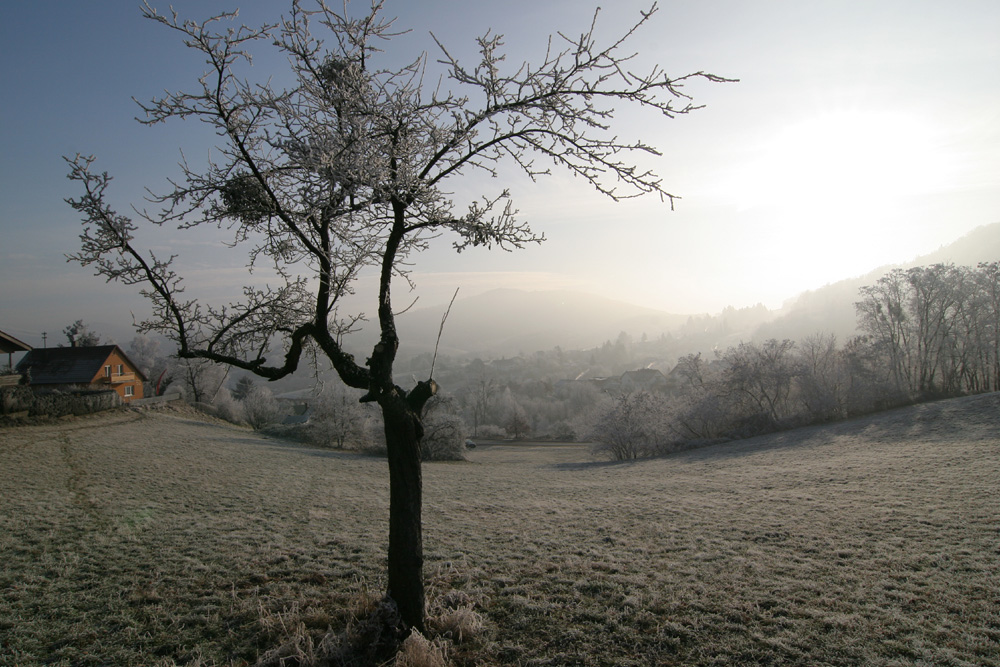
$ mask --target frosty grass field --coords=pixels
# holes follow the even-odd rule
[[[992,394],[913,407],[859,420],[704,448],[659,459],[618,465],[594,460],[582,445],[489,445],[470,450],[467,462],[424,464],[424,540],[431,623],[456,665],[1000,665],[1000,395]],[[0,665],[246,665],[278,646],[305,646],[358,621],[383,591],[389,490],[384,460],[286,443],[211,420],[172,406],[146,411],[124,411],[40,425],[0,428]]]

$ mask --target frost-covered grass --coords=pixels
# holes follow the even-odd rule
[[[452,662],[461,665],[914,665],[1000,665],[1000,394],[913,407],[860,421],[769,436],[626,465],[592,461],[583,445],[484,445],[470,452],[466,462],[425,465],[425,552],[433,623]],[[0,665],[242,665],[289,641],[319,644],[329,629],[340,632],[363,616],[382,590],[387,518],[387,470],[379,459],[282,443],[177,412],[124,413],[0,431]]]

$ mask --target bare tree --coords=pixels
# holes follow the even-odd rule
[[[678,374],[683,378],[687,387],[696,388],[703,386],[705,379],[705,363],[700,352],[689,354],[679,357],[675,369]]]
[[[946,366],[952,335],[952,327],[955,322],[954,309],[962,298],[952,280],[958,273],[953,265],[936,264],[931,266],[910,268],[906,273],[910,292],[909,309],[914,335],[912,339],[915,348],[913,352],[915,391],[923,395],[934,395],[951,389]]]
[[[512,399],[506,406],[503,420],[503,428],[511,438],[517,439],[521,439],[531,432],[532,425],[525,409],[516,399]]]
[[[791,392],[793,378],[801,372],[792,354],[795,345],[793,341],[770,339],[762,343],[745,342],[727,350],[722,359],[725,366],[721,381],[724,392],[742,408],[747,418],[765,420],[758,428],[770,429],[776,427],[789,412],[788,400]]]
[[[70,347],[94,347],[100,345],[100,335],[93,331],[81,320],[76,320],[74,323],[64,328],[63,332],[66,337]]]
[[[234,399],[237,400],[242,401],[256,386],[254,379],[250,376],[244,375],[238,380],[232,393]]]
[[[485,376],[485,372],[476,381],[468,399],[471,403],[471,410],[473,422],[473,436],[479,436],[479,427],[486,423],[491,413],[494,398],[498,388],[494,378]]]
[[[796,378],[799,398],[811,419],[819,421],[843,417],[845,413],[845,397],[846,373],[844,369],[843,359],[837,347],[836,335],[815,334],[800,341],[798,359],[801,373]]]
[[[906,311],[906,288],[905,273],[900,269],[896,269],[881,277],[874,285],[862,287],[860,291],[861,300],[855,303],[859,329],[883,345],[889,356],[891,374],[898,388],[905,391],[912,386],[912,364],[910,360],[911,332]]]
[[[141,334],[137,334],[130,342],[127,353],[130,360],[136,365],[146,378],[146,388],[144,393],[147,397],[157,395],[164,386],[164,380],[170,368],[170,360],[165,356],[160,354],[160,340]]]
[[[181,176],[155,201],[159,210],[138,212],[139,221],[194,230],[206,225],[232,229],[234,245],[245,248],[252,266],[267,264],[281,277],[278,285],[250,286],[224,307],[189,298],[173,260],[140,249],[136,221],[114,211],[107,201],[110,176],[93,171],[93,157],[70,158],[70,177],[83,188],[83,195],[68,202],[84,217],[81,251],[69,257],[111,280],[139,286],[151,303],[153,313],[139,324],[139,330],[161,332],[176,343],[181,358],[201,358],[241,368],[273,381],[297,370],[304,351],[327,357],[346,385],[367,391],[361,400],[377,403],[382,411],[390,471],[388,590],[407,626],[423,628],[420,440],[422,408],[438,388],[432,377],[407,390],[394,384],[392,370],[399,343],[391,288],[395,279],[408,280],[409,260],[442,233],[452,233],[456,251],[475,246],[518,248],[544,239],[516,216],[507,190],[491,193],[460,211],[449,193],[455,180],[474,172],[498,175],[502,163],[516,167],[533,179],[550,172],[544,161],[567,170],[614,200],[650,193],[673,202],[657,174],[636,166],[633,154],[660,154],[644,141],[621,141],[610,126],[616,111],[633,104],[671,118],[695,109],[683,87],[690,79],[724,80],[701,71],[671,79],[658,65],[638,74],[630,68],[634,54],[624,50],[635,31],[655,14],[655,4],[621,37],[599,45],[593,23],[576,38],[555,37],[540,63],[510,67],[505,60],[501,35],[479,37],[480,62],[466,68],[440,44],[441,84],[427,87],[429,61],[425,54],[399,69],[382,67],[377,51],[397,35],[377,0],[359,17],[336,11],[319,0],[310,11],[297,1],[277,24],[228,28],[236,14],[223,14],[199,23],[162,15],[146,4],[145,16],[179,33],[185,45],[202,53],[208,66],[191,91],[171,92],[142,106],[147,124],[190,118],[207,122],[219,136],[216,154],[203,168],[184,161]],[[369,266],[377,272],[376,316],[380,335],[368,358],[360,364],[341,345],[361,315],[340,310],[343,297],[353,292],[360,272]],[[293,83],[281,90],[243,75],[256,45],[277,47],[291,64]]]
[[[169,371],[172,383],[177,384],[182,388],[188,401],[203,404],[211,404],[223,387],[229,370],[224,366],[204,358],[192,357],[177,357],[172,360]]]
[[[160,343],[159,341],[148,336],[139,334],[130,341],[127,352],[129,358],[149,380],[155,371],[156,367],[163,359],[159,353]]]
[[[983,390],[1000,390],[1000,262],[979,263],[975,278],[982,305],[978,319],[977,331],[980,338],[980,355],[983,377]]]
[[[914,398],[954,393],[960,390],[963,377],[970,378],[966,365],[971,363],[975,332],[979,331],[976,292],[975,288],[983,283],[969,275],[969,270],[949,264],[936,264],[907,270],[895,269],[884,275],[873,285],[860,288],[861,301],[855,304],[860,329],[885,350],[889,357],[892,376],[900,389]],[[984,295],[983,305],[989,301]]]

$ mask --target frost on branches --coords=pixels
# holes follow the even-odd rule
[[[554,166],[571,172],[614,200],[651,193],[673,203],[657,175],[634,166],[635,154],[659,154],[653,146],[618,139],[611,127],[615,111],[629,105],[653,109],[668,119],[696,108],[681,87],[690,79],[724,80],[702,72],[671,78],[657,65],[640,74],[629,69],[634,54],[624,50],[630,37],[656,13],[655,5],[618,39],[599,45],[594,22],[577,38],[553,37],[542,62],[511,67],[504,58],[501,35],[479,38],[480,59],[470,67],[459,63],[439,41],[436,62],[421,53],[403,68],[386,68],[380,55],[400,33],[376,1],[359,17],[318,2],[307,8],[297,0],[276,23],[252,27],[238,25],[235,12],[198,22],[160,13],[146,3],[143,13],[202,54],[208,69],[192,76],[193,86],[141,104],[145,125],[192,118],[210,125],[219,138],[212,157],[204,166],[182,161],[180,175],[132,217],[117,213],[108,202],[109,175],[94,170],[94,157],[77,156],[67,161],[82,194],[68,203],[84,217],[80,251],[69,257],[108,279],[135,286],[149,299],[151,311],[137,329],[162,334],[176,343],[179,356],[229,364],[273,381],[296,371],[303,357],[326,356],[346,385],[364,390],[362,401],[377,402],[382,412],[389,454],[391,499],[388,591],[407,626],[423,628],[420,449],[423,407],[438,387],[431,377],[408,390],[395,385],[391,374],[398,345],[391,291],[394,281],[406,281],[414,255],[447,237],[458,252],[473,245],[512,250],[544,239],[517,215],[506,189],[489,192],[460,211],[448,194],[458,179],[478,171],[498,176],[502,162],[536,179]],[[143,225],[176,225],[193,235],[207,225],[230,231],[232,252],[246,253],[250,267],[267,266],[280,278],[275,284],[246,287],[223,305],[188,297],[172,256],[157,255],[142,248]],[[365,361],[355,360],[341,345],[364,316],[341,308],[365,268],[378,274],[378,292],[372,297],[380,338]],[[291,65],[291,84],[283,89],[253,78],[249,64],[255,49],[277,49]]]

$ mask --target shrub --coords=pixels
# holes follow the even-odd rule
[[[666,418],[668,413],[664,397],[645,392],[620,395],[611,406],[598,417],[593,427],[592,437],[598,444],[595,448],[595,453],[605,455],[617,461],[634,459],[654,454],[658,443],[667,440]]]
[[[568,422],[564,420],[561,420],[552,425],[550,432],[551,437],[557,440],[571,442],[577,439],[576,429]]]
[[[245,411],[243,405],[235,400],[227,389],[221,388],[217,394],[212,404],[213,409],[211,413],[215,416],[235,424],[242,424],[245,420]]]
[[[421,455],[423,460],[464,460],[465,444],[467,430],[463,421],[458,412],[458,406],[452,398],[447,396],[436,396],[427,403],[423,417],[424,435],[421,441]]]
[[[373,424],[378,423],[381,429],[380,415],[368,404],[361,404],[358,399],[364,393],[347,387],[342,384],[336,383],[322,390],[312,403],[313,408],[309,423],[310,439],[316,444],[324,447],[345,448],[352,446],[365,451],[369,448]]]
[[[246,421],[257,431],[277,421],[280,412],[278,404],[271,391],[265,387],[253,386],[244,397],[241,403]]]

